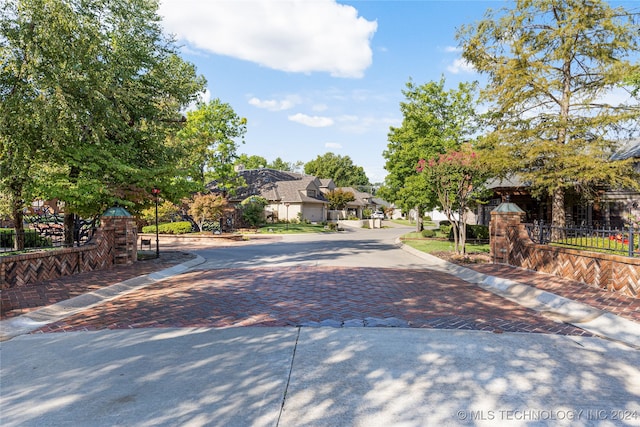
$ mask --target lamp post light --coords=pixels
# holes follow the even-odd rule
[[[152,193],[155,197],[155,220],[156,242],[156,258],[159,258],[160,255],[159,250],[159,240],[158,219],[158,200],[160,192],[160,189],[156,188],[152,188]]]
[[[287,202],[285,203],[286,209],[286,230],[290,229],[289,228],[289,217],[288,210],[290,205],[291,204]]]

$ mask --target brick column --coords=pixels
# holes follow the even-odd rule
[[[520,227],[524,214],[517,206],[511,203],[503,203],[491,212],[491,219],[489,228],[490,234],[490,254],[494,263],[501,263],[508,264],[509,260],[510,240],[508,234],[508,230],[513,228]]]
[[[114,264],[131,264],[137,261],[137,227],[134,218],[129,216],[101,216],[101,227],[107,229],[113,230],[113,239],[114,245],[113,249],[114,259]]]

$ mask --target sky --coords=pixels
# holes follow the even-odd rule
[[[230,105],[238,115],[247,119],[247,132],[237,154],[260,155],[270,162],[278,157],[287,162],[308,162],[328,152],[350,157],[354,164],[363,167],[371,183],[383,182],[386,175],[383,151],[387,148],[389,127],[401,125],[400,103],[405,99],[402,92],[409,80],[421,84],[446,78],[446,88],[454,88],[459,82],[483,79],[462,60],[455,36],[457,28],[481,20],[487,8],[498,9],[511,3],[507,1],[457,0],[385,0],[339,1],[327,0],[162,0],[159,10],[166,33],[174,35],[184,59],[194,64],[208,82],[205,100],[217,98]],[[625,6],[640,4],[636,1],[626,1]]]

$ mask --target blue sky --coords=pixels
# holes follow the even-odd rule
[[[193,63],[208,82],[207,98],[217,98],[231,105],[238,115],[248,118],[246,143],[240,146],[239,153],[261,156],[272,162],[277,156],[288,162],[309,161],[327,152],[350,157],[356,165],[363,167],[372,182],[382,182],[385,176],[383,152],[387,147],[389,126],[400,126],[402,118],[399,108],[404,87],[410,77],[417,85],[445,77],[448,88],[462,81],[472,81],[481,78],[465,65],[456,47],[455,32],[460,26],[480,20],[488,8],[497,9],[509,3],[505,1],[370,1],[298,0],[163,0],[160,9],[166,32],[176,36],[184,58]],[[639,4],[627,1],[626,6]]]

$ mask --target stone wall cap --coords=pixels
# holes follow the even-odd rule
[[[503,203],[502,203],[492,210],[492,212],[511,213],[525,213],[525,211],[515,204],[510,202],[505,202]]]
[[[106,210],[102,215],[102,216],[115,217],[130,217],[132,216],[126,209],[122,207],[116,206],[117,207],[112,207]]]

